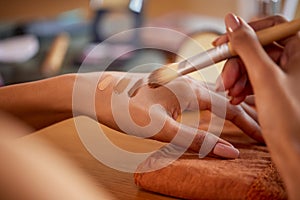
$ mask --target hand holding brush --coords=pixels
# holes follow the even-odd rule
[[[230,42],[226,43],[191,57],[178,63],[174,63],[170,65],[166,65],[154,71],[149,75],[148,80],[148,85],[151,87],[158,87],[164,85],[178,77],[185,75],[212,65],[219,62],[237,55],[236,53],[232,48]],[[289,22],[282,23],[256,32],[257,37],[260,43],[264,46],[276,41],[286,38],[297,33],[300,29],[300,19],[296,19]],[[178,69],[174,69],[174,65],[176,65]]]

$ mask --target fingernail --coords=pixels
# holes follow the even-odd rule
[[[126,89],[129,84],[131,80],[132,79],[128,78],[125,77],[120,80],[118,82],[114,87],[113,89],[116,94],[120,94]]]
[[[217,78],[216,82],[215,89],[216,92],[220,92],[225,90],[221,75]]]
[[[216,155],[226,158],[237,158],[239,155],[239,150],[233,147],[234,146],[229,146],[221,143],[217,143],[214,148],[213,153]]]
[[[137,81],[136,82],[131,88],[128,92],[128,96],[130,97],[134,97],[138,91],[142,86],[146,84],[144,80],[142,78]]]
[[[226,17],[225,23],[226,23],[227,30],[230,32],[232,32],[236,30],[240,25],[240,22],[237,16],[233,14],[228,14]]]

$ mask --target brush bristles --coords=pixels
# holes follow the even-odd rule
[[[164,66],[156,70],[155,70],[149,75],[148,80],[148,85],[153,88],[155,88],[164,85],[173,80],[177,78],[179,75],[177,71],[169,66],[169,65],[165,66]]]

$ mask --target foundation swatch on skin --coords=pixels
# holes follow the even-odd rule
[[[113,76],[109,75],[107,76],[102,80],[100,81],[98,85],[98,89],[102,91],[106,89],[112,81],[113,80]]]
[[[137,81],[135,83],[128,92],[128,96],[131,97],[135,96],[138,91],[142,86],[146,84],[146,81],[142,78]]]
[[[113,89],[116,94],[120,94],[126,89],[129,84],[131,80],[130,78],[125,78],[127,77],[123,78],[119,81],[118,82],[114,87]]]

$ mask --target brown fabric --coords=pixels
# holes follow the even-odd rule
[[[148,190],[163,194],[186,199],[287,199],[287,195],[284,188],[283,183],[277,171],[265,146],[260,146],[231,125],[227,123],[221,137],[233,143],[240,151],[240,157],[237,159],[231,159],[227,160],[218,158],[208,157],[204,159],[199,159],[197,155],[187,153],[166,167],[156,171],[144,173],[135,173],[134,177],[136,185]],[[152,168],[165,162],[171,156],[162,151],[158,151],[150,157],[138,167],[137,172],[146,168]]]

